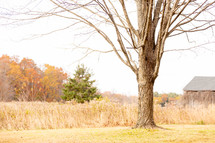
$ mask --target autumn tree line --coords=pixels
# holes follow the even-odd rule
[[[20,60],[16,57],[11,57],[6,55],[2,55],[0,58],[0,101],[10,101],[14,100],[19,101],[47,101],[60,100],[63,93],[62,92],[63,83],[68,77],[67,73],[64,72],[62,68],[60,68],[46,64],[42,67],[38,67],[32,59],[24,58]]]
[[[99,98],[103,97],[106,98],[112,102],[123,104],[137,104],[137,96],[127,96],[120,94],[114,93],[107,91],[100,94],[96,87],[93,87],[94,80],[90,80],[91,75],[87,69],[84,65],[78,66],[74,74],[74,78],[70,78],[67,73],[64,72],[62,68],[60,68],[46,64],[42,67],[38,67],[32,59],[24,58],[20,60],[16,57],[11,57],[3,54],[0,58],[0,101],[49,101],[47,102],[64,100],[66,101],[75,100],[79,103],[82,103],[86,101],[90,102],[89,101],[95,98]],[[167,104],[178,100],[180,96],[176,93],[162,94],[157,93],[159,92],[154,92],[154,100],[155,104],[159,104],[164,107]]]

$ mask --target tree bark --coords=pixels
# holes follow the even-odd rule
[[[137,123],[135,127],[136,128],[146,128],[148,129],[157,127],[154,121],[153,114],[153,91],[154,81],[149,80],[145,79],[146,80],[140,81],[138,83],[138,118]]]

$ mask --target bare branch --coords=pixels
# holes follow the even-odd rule
[[[199,44],[199,45],[187,48],[179,49],[175,49],[167,50],[163,51],[166,53],[168,52],[172,52],[185,51],[189,51],[197,48],[201,48],[203,46],[211,44],[214,44],[215,42],[206,42],[208,43]]]
[[[176,0],[172,8],[171,8],[170,4],[171,6],[170,0],[168,0],[164,10],[164,17],[162,17],[161,29],[162,33],[158,33],[161,35],[159,35],[159,39],[158,43],[159,42],[157,46],[159,46],[157,52],[157,56],[156,60],[157,58],[155,69],[153,75],[155,79],[158,75],[160,64],[161,59],[164,52],[164,45],[166,40],[168,36],[168,31],[171,25],[171,20],[174,14],[174,10],[176,9],[179,2],[179,1]]]
[[[136,70],[135,67],[132,65],[127,52],[124,45],[121,35],[121,34],[116,24],[112,14],[111,14],[110,10],[107,5],[105,1],[103,0],[103,2],[104,4],[100,3],[102,2],[98,2],[98,4],[104,11],[109,17],[113,24],[114,25],[117,37],[117,40],[119,44],[123,54],[124,54],[124,55],[126,59],[126,60],[125,64],[129,67],[130,67],[133,72],[135,73],[137,72],[137,68]]]
[[[163,3],[163,0],[158,0],[154,11],[153,25],[153,28],[154,26],[153,31],[155,31],[159,20],[160,10],[161,12],[161,7]]]
[[[81,22],[76,22],[68,26],[54,30],[46,33],[33,35],[29,38],[22,39],[25,40],[30,40],[38,38],[52,34],[58,32],[66,30],[74,26],[75,25],[80,23]]]
[[[176,31],[181,31],[180,35],[181,34],[185,32],[194,32],[203,31],[215,26],[215,24],[210,25],[206,27],[202,27],[209,24],[206,23],[200,26],[198,26],[188,30],[176,29]],[[178,33],[178,35],[179,35],[179,34]]]
[[[127,12],[124,0],[120,0],[120,1],[123,11],[125,17],[129,28],[137,37],[138,35],[138,33],[135,29],[131,23],[130,19]]]
[[[174,32],[177,27],[184,25],[191,22],[196,19],[203,12],[208,8],[211,6],[215,3],[215,1],[214,2],[208,3],[208,4],[205,3],[207,2],[207,0],[205,0],[204,2],[192,12],[176,24],[173,28],[170,30],[168,35],[170,35],[171,33]],[[202,9],[200,11],[197,10]],[[190,16],[195,15],[193,17]],[[207,4],[204,6],[204,4]],[[175,20],[172,22],[173,23]],[[206,20],[205,22],[207,22]],[[187,20],[185,21],[185,20]],[[197,12],[198,11],[198,12]]]
[[[185,2],[186,1],[184,0],[183,5],[185,3],[185,4],[181,10],[179,11],[181,12],[178,12],[177,16],[172,20],[170,25],[172,25],[179,17],[182,13],[192,0],[187,1],[189,2]]]
[[[104,51],[95,49],[88,47],[79,46],[74,44],[75,47],[77,47],[72,49],[75,50],[80,49],[85,50],[85,53],[89,53],[90,51],[90,53],[94,52],[103,53],[109,53],[114,52],[114,50],[110,50]],[[118,50],[119,52],[122,50]]]

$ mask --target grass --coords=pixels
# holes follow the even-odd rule
[[[58,103],[36,102],[14,102],[6,103],[4,102],[0,103],[0,129],[14,130],[33,129],[51,129],[66,128],[70,128],[91,127],[126,126],[132,126],[136,118],[136,111],[137,109],[135,105],[129,105],[123,106],[119,104],[116,104],[104,101],[94,101],[94,102],[82,104],[69,104]]]
[[[118,126],[125,127],[130,127],[135,125],[137,117],[137,105],[123,105],[110,102],[104,100],[100,101],[93,101],[89,103],[82,104],[66,103],[66,104],[54,102],[53,103],[41,102],[0,102],[0,130],[23,130],[46,129],[76,128],[89,128],[114,127]],[[157,124],[191,124],[200,125],[215,124],[215,108],[211,106],[212,107],[206,108],[181,108],[172,106],[163,108],[159,106],[155,106],[154,119]]]
[[[97,128],[84,128],[62,129],[34,130],[12,131],[8,131],[0,130],[0,143],[11,143],[15,142],[32,143],[32,142],[49,143],[97,143],[95,142],[102,143],[146,143],[202,143],[202,142],[206,143],[210,143],[215,142],[215,125],[164,125],[161,127],[167,128],[167,130],[156,129],[156,130],[135,129],[131,129],[127,127],[119,127]]]
[[[123,105],[110,102],[106,100],[96,101],[84,104],[66,103],[67,104],[62,103],[32,102],[0,102],[0,143],[10,143],[19,142],[24,143],[29,142],[56,143],[93,143],[97,142],[102,143],[135,143],[152,142],[167,143],[171,142],[175,143],[179,143],[183,142],[188,143],[195,142],[200,143],[204,142],[208,143],[215,142],[215,125],[209,125],[211,124],[215,124],[215,108],[211,106],[208,108],[182,108],[173,106],[162,108],[158,106],[155,106],[154,118],[156,123],[167,129],[168,130],[157,129],[153,130],[137,129],[131,129],[131,126],[134,126],[137,118],[137,105]]]

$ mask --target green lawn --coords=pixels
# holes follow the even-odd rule
[[[202,143],[211,143],[215,142],[215,125],[165,125],[161,126],[168,130],[157,129],[153,130],[137,129],[131,129],[127,127],[100,128],[85,128],[63,129],[41,130],[35,130],[13,131],[8,131],[0,130],[0,143],[21,143],[25,142],[29,143],[33,142],[38,143],[70,143],[68,142],[75,143],[133,143],[156,142],[160,143],[164,142],[169,143],[169,142],[180,143],[182,142],[189,143],[197,142]]]

